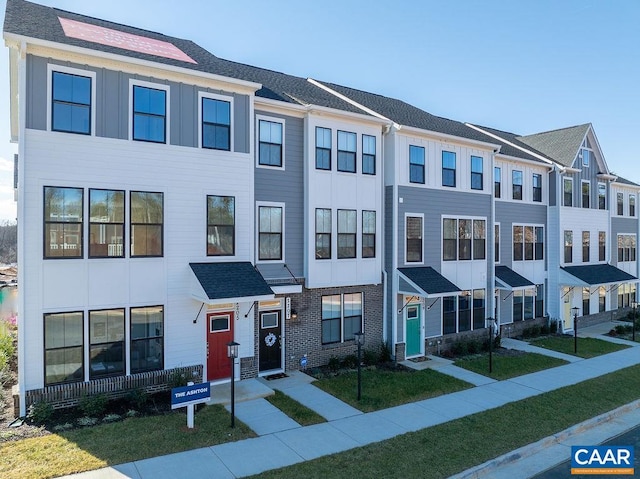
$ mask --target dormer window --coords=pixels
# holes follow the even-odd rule
[[[586,149],[582,149],[582,166],[585,167],[589,167],[590,165],[590,150]]]

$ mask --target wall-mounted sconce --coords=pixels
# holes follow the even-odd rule
[[[296,321],[298,318],[298,314],[296,310],[294,309],[291,310],[291,316],[290,314],[291,320]]]

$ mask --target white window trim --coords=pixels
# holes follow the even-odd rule
[[[584,147],[581,147],[580,155],[582,160],[582,163],[581,161],[583,167],[590,167],[590,159],[592,156],[593,150],[589,148],[582,146]],[[589,153],[588,157],[586,162],[585,163],[585,158],[584,151],[588,151]]]
[[[202,149],[202,131],[203,121],[202,106],[204,98],[218,100],[228,102],[230,105],[230,147],[229,152],[234,152],[234,98],[231,96],[227,96],[208,92],[198,91],[198,122],[197,126],[198,130],[198,147]],[[216,151],[227,151],[225,150],[219,150],[213,149]],[[208,150],[211,148],[205,148]]]
[[[525,263],[545,262],[545,257],[544,259],[545,253],[544,247],[546,244],[546,226],[543,224],[515,223],[515,222],[511,224],[511,238],[512,240],[511,245],[512,263],[516,263],[518,264]],[[513,228],[518,226],[523,228],[523,260],[517,260],[513,259],[514,236],[513,232]],[[525,229],[527,227],[534,227],[534,259],[530,260],[524,259],[525,255],[525,244],[526,246]],[[542,228],[544,233],[543,240],[543,259],[539,260],[535,260],[535,243],[536,245],[535,236],[535,228]],[[564,248],[564,242],[563,245]]]
[[[428,184],[428,161],[427,157],[428,151],[428,147],[421,143],[416,141],[407,143],[406,156],[407,160],[406,164],[407,170],[407,174],[406,185],[408,186],[425,188]],[[414,182],[411,181],[411,161],[410,152],[412,146],[423,149],[424,153],[424,183]],[[442,176],[440,171],[440,180]],[[445,188],[450,189],[450,186]],[[440,188],[444,188],[441,185]]]
[[[170,120],[171,117],[170,112],[170,107],[171,103],[170,98],[170,86],[165,84],[155,83],[134,79],[129,79],[129,94],[128,117],[128,139],[133,142],[133,90],[134,86],[137,86],[166,91],[165,131],[165,142],[161,143],[141,141],[135,141],[138,143],[146,143],[159,145],[163,144],[170,145],[170,133],[171,129]]]
[[[261,168],[271,170],[285,170],[286,156],[286,150],[285,146],[286,142],[286,122],[283,118],[260,115],[256,115],[255,122],[255,164],[256,168]],[[282,126],[282,166],[277,166],[261,165],[259,162],[260,148],[259,150],[260,138],[259,123],[261,120],[276,123],[280,123]],[[314,133],[315,135],[315,128]]]
[[[573,199],[574,199],[574,192],[575,194],[574,186],[574,182],[573,178],[564,176],[562,180],[561,188],[561,192],[562,206],[565,207],[575,207]],[[573,205],[569,206],[564,203],[564,196],[565,192],[564,187],[565,181],[570,181],[572,186],[571,187],[572,204]]]
[[[604,210],[606,210],[608,205],[607,196],[606,183],[600,182],[597,183],[598,193],[597,197],[598,199],[598,204],[597,209],[601,209],[599,208],[600,192],[600,186],[604,186],[604,192],[605,206]]]
[[[592,206],[591,197],[591,181],[589,180],[581,180],[580,202],[580,207],[584,209],[583,202],[583,198],[582,187],[586,184],[588,184],[589,192],[589,208],[590,210]]]
[[[445,215],[441,215],[440,222],[440,229],[441,233],[439,241],[440,241],[440,260],[442,264],[464,263],[463,264],[484,262],[489,261],[488,256],[488,246],[487,246],[489,234],[487,230],[488,221],[487,217],[481,216],[474,216],[468,215],[461,216]],[[485,221],[485,259],[473,259],[473,225],[471,232],[472,249],[471,250],[471,259],[467,260],[461,260],[457,258],[455,260],[449,260],[445,261],[443,255],[443,240],[444,242],[443,233],[443,219],[468,220],[481,220]],[[456,228],[456,242],[459,242],[458,232],[458,228]],[[494,234],[492,230],[490,237],[493,239]],[[457,247],[457,257],[459,256],[458,245]]]
[[[617,259],[618,251],[618,246],[620,239],[621,236],[624,237],[636,238],[636,260],[621,261],[617,261],[618,264],[623,263],[627,264],[632,263],[636,263],[637,259],[637,252],[638,248],[637,237],[636,233],[617,233],[616,238],[616,247],[615,249],[616,253],[616,257]]]
[[[628,196],[627,202],[628,210],[630,213],[630,208],[631,198],[634,198],[634,214],[633,216],[629,215],[629,217],[634,218],[636,218],[638,214],[637,208],[638,206],[637,197],[635,194],[631,193]],[[624,212],[624,207],[623,210]]]
[[[58,72],[87,77],[91,78],[91,126],[89,136],[95,136],[96,122],[96,72],[63,66],[53,64],[49,63],[47,66],[47,103],[46,126],[46,130],[49,132],[66,134],[66,132],[53,131],[51,122],[52,118],[52,76],[53,72]]]
[[[405,213],[404,218],[404,263],[406,266],[419,265],[425,265],[425,231],[424,214],[420,213]],[[407,236],[407,217],[417,217],[421,218],[422,224],[422,255],[421,253],[422,261],[420,262],[407,262],[408,245]]]
[[[285,207],[285,203],[277,202],[260,202],[256,202],[255,215],[255,264],[274,264],[285,263],[286,243],[285,230],[286,220],[285,216],[286,212]],[[282,210],[282,258],[273,260],[259,260],[259,237],[260,233],[259,226],[259,207],[280,207]]]
[[[493,171],[492,182],[491,187],[492,185],[491,191],[492,197],[497,200],[503,200],[504,198],[503,184],[502,165],[500,166],[496,166],[494,165]],[[495,177],[495,171],[496,169],[500,171],[500,182],[499,180],[500,188],[500,196],[498,197],[495,196],[495,182],[496,184]]]
[[[332,294],[325,294],[321,295],[321,308],[322,306],[322,297],[327,296],[333,296],[340,295],[340,310],[341,314],[340,321],[340,342],[322,343],[322,333],[321,336],[321,346],[329,346],[338,344],[342,344],[354,341],[355,339],[345,340],[344,327],[345,316],[344,305],[345,304],[344,297],[345,294],[361,294],[361,332],[365,334],[365,295],[364,291],[353,291],[349,292],[345,292]],[[321,326],[323,320],[321,310],[320,315]]]
[[[615,205],[615,215],[621,217],[626,216],[624,215],[625,211],[625,208],[626,204],[625,200],[625,196],[623,192],[617,191],[615,196],[616,200]],[[622,195],[622,215],[618,214],[618,195]]]
[[[459,171],[461,166],[459,162],[460,152],[455,148],[448,149],[444,148],[440,149],[439,175],[440,179],[439,186],[442,189],[448,190],[461,188],[460,182],[458,177],[459,175]],[[444,160],[443,155],[444,152],[453,153],[455,157],[454,182],[456,184],[453,186],[445,186],[443,183],[443,174],[444,170],[443,161]],[[425,185],[426,183],[426,167],[427,148],[425,148]],[[468,189],[470,191],[483,191],[481,190],[471,190],[470,183]],[[469,159],[469,170],[471,169],[470,164],[470,156]],[[469,177],[469,183],[470,181],[470,175]],[[484,170],[484,164],[483,167]]]

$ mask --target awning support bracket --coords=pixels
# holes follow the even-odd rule
[[[442,298],[438,297],[431,303],[431,304],[426,307],[427,312],[428,311]]]
[[[205,304],[204,302],[203,302],[194,320],[193,319],[193,324],[196,324],[199,316]]]
[[[574,288],[572,285],[567,292],[567,293],[564,294],[561,298],[561,300],[565,298],[565,296],[566,296],[574,290]]]
[[[248,317],[254,307],[256,303],[256,301],[254,301],[251,306],[249,310],[244,316],[246,318]]]
[[[403,310],[413,301],[415,300],[413,299],[417,297],[415,296],[410,296],[406,303],[403,306],[399,311],[398,309],[398,314],[402,314]]]
[[[283,267],[288,271],[290,275],[294,280],[296,284],[298,284],[298,280],[292,272],[288,267],[287,264],[283,264]]]

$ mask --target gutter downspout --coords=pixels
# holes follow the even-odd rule
[[[26,391],[25,378],[26,356],[26,328],[24,327],[26,296],[24,276],[26,271],[25,262],[25,206],[24,202],[25,188],[25,171],[28,167],[25,155],[26,105],[26,44],[23,40],[20,45],[17,68],[18,72],[19,123],[18,150],[19,167],[18,172],[17,216],[20,220],[17,224],[18,252],[17,250],[18,270],[17,278],[18,290],[18,320],[20,324],[18,328],[18,388],[21,418],[26,416]]]

